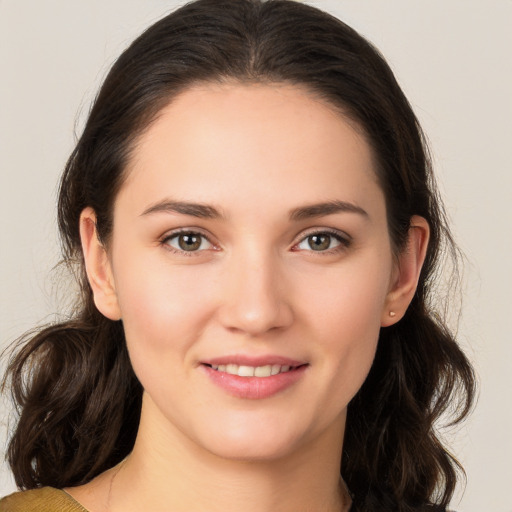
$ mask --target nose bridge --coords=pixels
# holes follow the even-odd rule
[[[292,320],[292,313],[285,289],[282,262],[276,252],[269,248],[264,249],[255,243],[248,243],[243,248],[239,248],[232,253],[228,270],[228,280],[223,308],[223,321],[226,327],[244,332],[253,335],[261,334],[273,329],[287,326]]]

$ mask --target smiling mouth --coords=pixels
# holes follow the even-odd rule
[[[252,366],[232,364],[222,365],[214,365],[207,364],[205,365],[216,371],[238,376],[241,377],[269,377],[283,373],[291,372],[304,365],[296,366],[273,364],[275,365]]]

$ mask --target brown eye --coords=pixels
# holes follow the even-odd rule
[[[317,232],[309,235],[302,239],[302,241],[295,247],[298,249],[308,251],[323,252],[338,248],[346,247],[349,245],[349,241],[344,238],[340,235],[328,232]]]
[[[308,244],[311,249],[315,251],[321,251],[326,250],[330,248],[331,240],[331,236],[326,234],[315,234],[307,237]]]
[[[202,241],[200,236],[196,235],[183,234],[178,236],[178,242],[179,246],[182,250],[189,251],[194,251],[199,249]]]
[[[183,252],[196,252],[202,250],[211,248],[212,245],[205,236],[199,233],[189,232],[181,232],[168,237],[165,241],[165,243],[175,250]]]

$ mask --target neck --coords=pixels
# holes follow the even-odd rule
[[[343,433],[339,431],[329,432],[293,453],[270,460],[229,460],[203,450],[180,432],[153,421],[147,421],[144,404],[138,436],[133,451],[114,474],[110,491],[109,508],[112,512],[119,510],[197,511],[226,512],[243,510],[249,512],[291,511],[295,512],[317,510],[338,512],[348,510],[350,500],[339,474]]]

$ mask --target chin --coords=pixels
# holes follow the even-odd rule
[[[305,433],[301,433],[297,425],[284,425],[282,421],[258,421],[254,418],[252,422],[242,422],[226,425],[209,425],[208,432],[204,432],[202,445],[211,453],[225,459],[253,462],[258,461],[271,461],[284,458],[299,450],[305,441]]]
[[[267,440],[259,438],[250,440],[240,439],[239,435],[236,439],[226,436],[217,442],[209,443],[209,451],[213,454],[224,459],[251,462],[260,462],[273,461],[284,458],[290,455],[294,452],[294,443],[284,442],[275,439]]]

